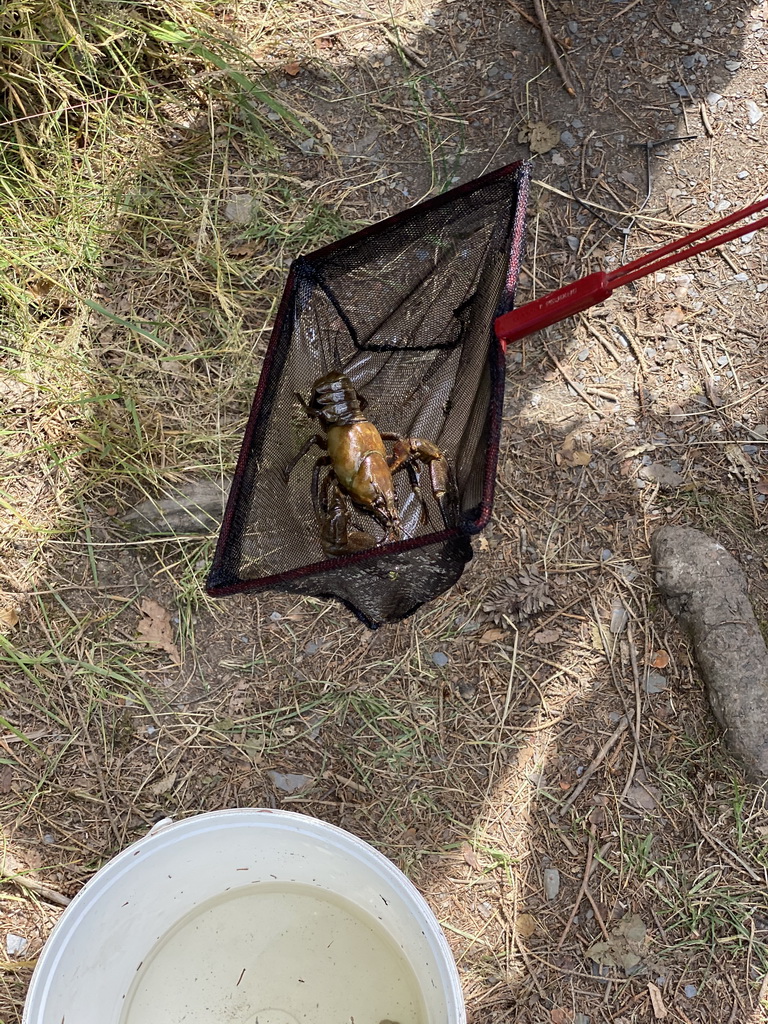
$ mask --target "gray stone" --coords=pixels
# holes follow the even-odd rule
[[[758,123],[763,116],[763,112],[753,100],[747,100],[745,104],[747,109],[747,117],[750,125],[754,125]]]
[[[573,134],[569,131],[563,131],[560,136],[561,140],[568,148],[574,148],[577,144],[577,140]]]
[[[543,885],[545,896],[547,900],[553,900],[558,896],[560,889],[560,873],[556,867],[550,867],[543,870]]]
[[[768,650],[748,598],[746,580],[737,562],[722,545],[695,528],[666,526],[657,529],[650,541],[656,582],[671,612],[691,638],[713,712],[723,729],[726,743],[751,777],[761,780],[768,777]]]
[[[613,57],[618,58],[622,57],[624,54],[624,46],[616,46],[611,48],[611,53]]]

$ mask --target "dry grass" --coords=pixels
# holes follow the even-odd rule
[[[766,609],[762,434],[766,366],[753,292],[718,255],[697,264],[694,280],[649,281],[571,326],[530,340],[512,354],[495,520],[459,586],[410,620],[372,635],[326,602],[274,595],[213,605],[201,595],[213,537],[125,539],[117,515],[142,497],[230,472],[288,260],[509,153],[518,123],[547,109],[541,81],[522,68],[514,86],[525,100],[504,137],[482,121],[493,107],[452,85],[451,62],[469,52],[474,65],[490,60],[474,20],[436,37],[417,9],[392,13],[375,5],[369,24],[332,4],[202,9],[166,4],[153,22],[133,20],[115,43],[111,8],[39,4],[9,9],[0,25],[12,74],[0,98],[7,123],[0,247],[4,361],[1,520],[0,771],[6,881],[0,892],[6,930],[31,940],[21,958],[3,958],[0,1021],[17,1023],[32,965],[64,902],[112,855],[157,820],[225,806],[276,805],[316,814],[367,839],[398,863],[425,893],[447,932],[461,971],[470,1017],[477,1022],[638,1022],[652,1019],[648,982],[658,985],[672,1021],[760,1021],[768,971],[768,815],[762,791],[745,783],[711,722],[690,650],[660,606],[649,571],[647,538],[658,523],[680,521],[705,528],[742,556],[761,620]],[[623,235],[547,187],[532,204],[528,285],[549,288],[622,252]],[[554,603],[529,622],[482,612],[490,588],[531,563],[539,567]],[[636,913],[648,928],[637,971],[599,965],[586,952]],[[574,189],[625,223],[645,198],[641,172],[617,205],[617,183],[590,177],[585,162],[570,168]],[[697,213],[666,199],[667,178],[656,189],[629,246],[661,244]],[[180,658],[136,642],[141,602],[149,596],[168,609]],[[689,488],[669,492],[636,481],[644,461],[676,464]],[[273,788],[271,769],[305,774],[308,788],[289,796]],[[757,277],[763,250],[758,239],[728,254]],[[728,458],[729,446],[755,442],[755,479]],[[647,692],[659,651],[669,656],[665,689]],[[558,868],[560,893],[547,899],[543,872]],[[569,466],[568,450],[592,454],[587,466]],[[246,221],[230,204],[239,196],[253,203]],[[34,57],[53,45],[59,56],[45,66]],[[611,631],[617,608],[626,611],[626,627]]]

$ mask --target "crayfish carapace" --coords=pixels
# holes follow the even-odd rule
[[[312,499],[320,530],[320,539],[325,554],[340,555],[403,539],[403,532],[392,475],[402,467],[407,471],[414,493],[422,503],[422,516],[426,513],[415,467],[418,462],[429,465],[431,488],[446,524],[455,493],[455,487],[449,465],[444,455],[434,443],[424,438],[404,438],[397,434],[382,432],[363,415],[367,404],[357,392],[348,377],[339,371],[333,371],[315,380],[308,404],[301,395],[296,395],[308,417],[318,421],[324,433],[310,437],[283,471],[286,481],[297,463],[315,445],[326,451],[315,463],[312,480]],[[378,543],[373,535],[357,529],[351,524],[349,502],[376,519],[386,531]],[[388,455],[384,440],[394,441],[392,454]],[[330,468],[321,484],[322,467]]]

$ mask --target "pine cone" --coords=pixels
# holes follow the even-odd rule
[[[486,595],[482,608],[487,617],[497,625],[503,625],[505,618],[522,624],[535,617],[548,607],[554,606],[554,602],[549,596],[549,584],[535,566],[530,566],[515,577],[509,577],[493,587]]]

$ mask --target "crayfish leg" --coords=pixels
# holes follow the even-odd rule
[[[323,436],[316,434],[307,439],[297,454],[283,467],[282,474],[284,481],[287,483],[293,470],[298,463],[309,451],[315,444],[323,450],[327,448],[326,440]]]

